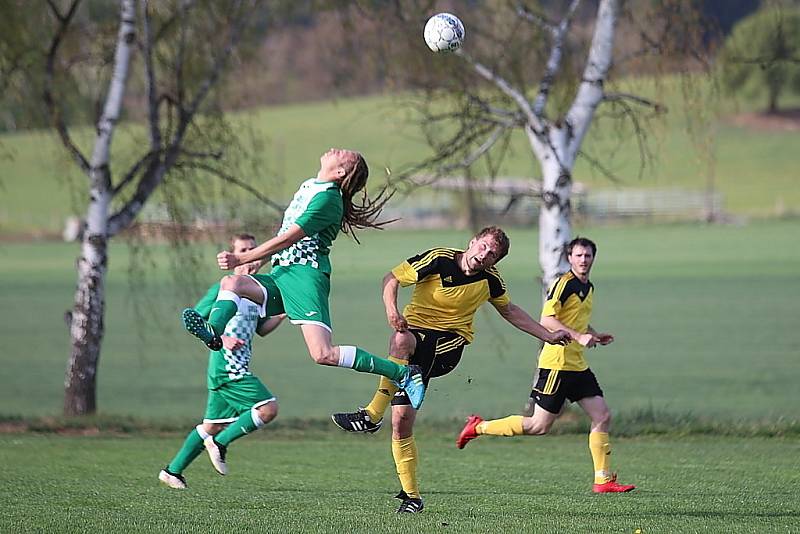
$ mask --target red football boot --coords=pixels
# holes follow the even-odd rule
[[[617,476],[615,473],[612,477],[612,479],[604,483],[599,484],[597,483],[593,484],[593,493],[619,493],[632,491],[636,487],[633,485],[625,485],[616,483]]]
[[[456,443],[458,449],[463,449],[469,441],[473,440],[479,436],[476,431],[476,426],[484,420],[479,416],[474,414],[469,416],[465,425],[458,437]]]

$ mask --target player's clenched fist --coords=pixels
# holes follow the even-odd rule
[[[218,265],[220,269],[225,270],[229,270],[235,267],[241,263],[236,255],[236,254],[228,251],[225,251],[218,253],[217,258]]]
[[[560,329],[551,333],[550,338],[547,342],[551,344],[566,345],[572,341],[572,338],[569,332]]]
[[[408,324],[404,316],[400,314],[389,314],[388,319],[389,324],[396,332],[404,332],[408,330]]]

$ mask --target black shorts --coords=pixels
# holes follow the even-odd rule
[[[578,371],[555,370],[539,368],[533,382],[533,389],[530,396],[539,406],[549,412],[556,414],[560,412],[565,400],[568,399],[572,402],[576,402],[584,398],[596,396],[602,397],[603,393],[593,372],[589,369]]]
[[[445,375],[455,369],[461,358],[464,348],[468,343],[465,338],[452,332],[434,330],[412,327],[408,329],[416,339],[416,347],[414,353],[410,355],[409,364],[418,365],[422,370],[423,378],[426,388],[431,378]],[[393,405],[410,405],[410,401],[403,390],[399,390],[395,395],[391,403]]]

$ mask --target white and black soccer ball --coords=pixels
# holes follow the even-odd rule
[[[427,22],[424,29],[424,38],[427,45],[433,52],[449,51],[453,51],[461,47],[463,43],[465,32],[463,24],[459,18],[449,13],[440,13],[431,17]]]

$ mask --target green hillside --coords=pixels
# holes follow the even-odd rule
[[[280,201],[285,201],[301,178],[315,174],[319,154],[333,145],[355,148],[363,152],[371,164],[373,184],[384,180],[386,168],[396,169],[425,157],[429,152],[404,100],[390,97],[365,98],[260,109],[235,117],[236,124],[265,140],[265,167],[252,182],[264,192]],[[67,215],[79,212],[85,197],[82,179],[50,133],[33,132],[0,136],[0,233],[58,231]],[[716,127],[716,182],[728,212],[741,215],[768,216],[776,213],[776,206],[782,206],[783,211],[800,212],[799,158],[800,131],[755,131],[722,121]],[[671,110],[667,120],[655,123],[652,144],[657,159],[642,179],[636,178],[640,151],[628,132],[620,132],[607,121],[596,122],[587,139],[585,149],[595,157],[607,157],[611,148],[622,143],[607,164],[623,181],[617,184],[591,170],[585,160],[578,162],[574,178],[594,189],[679,187],[699,190],[705,187],[705,165],[701,160],[703,153],[693,147],[684,130],[680,97],[668,93],[664,98]],[[538,176],[538,168],[521,134],[514,141],[501,174],[517,176]],[[130,159],[130,148],[140,142],[139,128],[133,127],[116,134],[114,153],[117,162]],[[83,139],[85,153],[91,140],[85,130]],[[730,113],[737,109],[730,104],[725,104]]]

